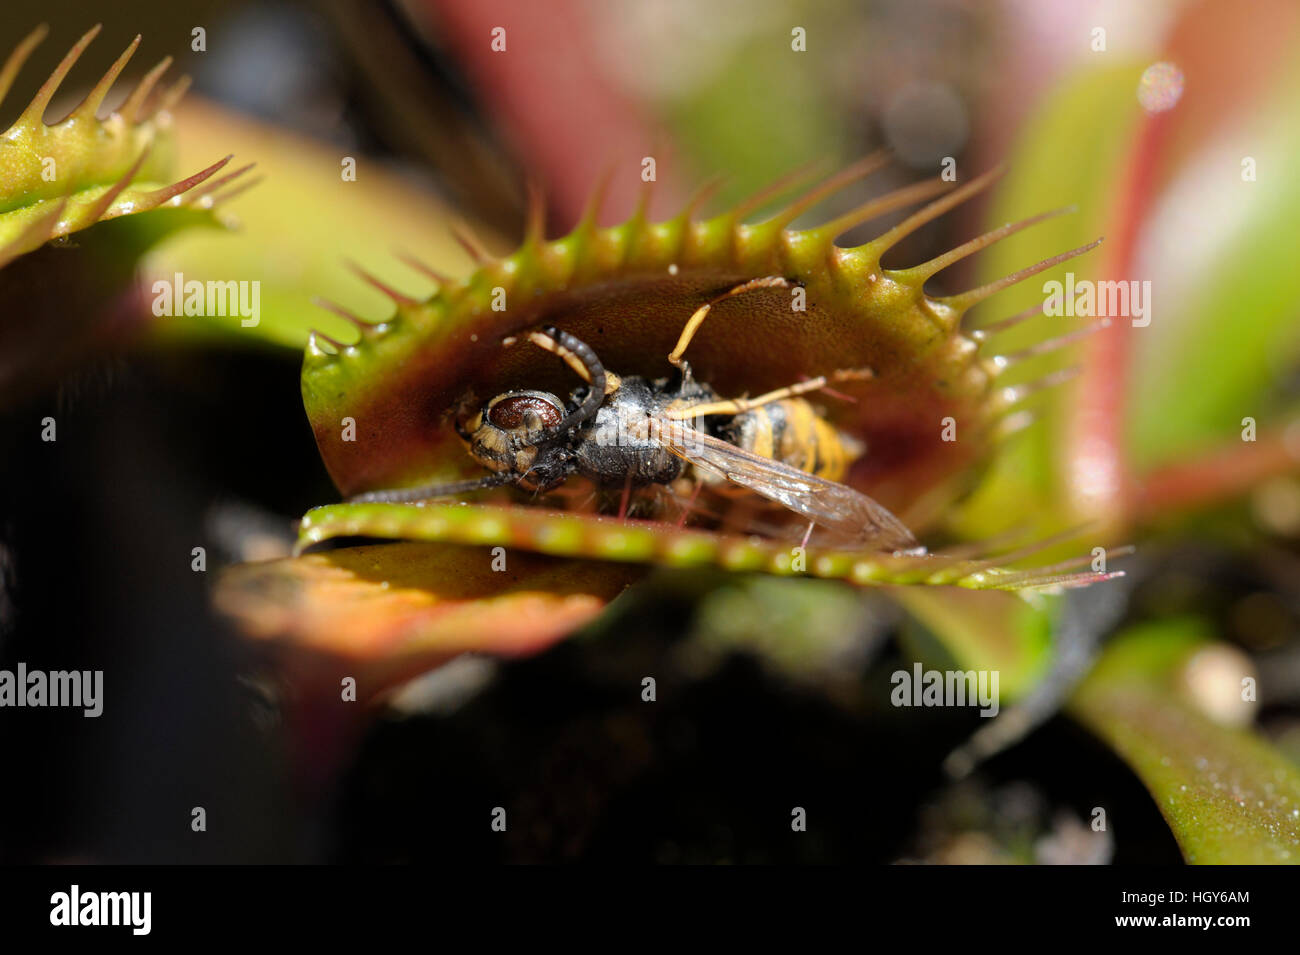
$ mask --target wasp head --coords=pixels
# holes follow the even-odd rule
[[[516,485],[526,490],[545,491],[557,486],[572,472],[571,429],[560,428],[566,417],[566,407],[560,398],[547,392],[528,390],[516,390],[497,395],[481,408],[457,423],[457,430],[468,444],[471,456],[484,467],[497,474],[510,475]]]

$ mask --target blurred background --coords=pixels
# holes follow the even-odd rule
[[[305,328],[340,328],[315,295],[380,319],[385,300],[341,266],[352,259],[418,295],[432,286],[393,258],[406,249],[456,275],[471,267],[447,226],[469,221],[493,252],[509,251],[522,233],[527,181],[542,185],[551,234],[573,227],[597,178],[615,168],[603,221],[618,222],[636,202],[640,157],[659,159],[652,215],[671,216],[702,181],[722,174],[717,210],[809,161],[833,170],[881,146],[899,161],[834,200],[841,208],[935,172],[946,156],[973,174],[1011,157],[1007,189],[930,223],[890,255],[914,263],[969,239],[989,223],[1077,203],[1080,215],[1011,249],[997,265],[1016,267],[1106,233],[1137,277],[1154,278],[1162,317],[1131,360],[1121,428],[1143,468],[1169,468],[1236,439],[1243,415],[1284,422],[1297,406],[1295,281],[1283,264],[1294,244],[1295,191],[1242,194],[1239,159],[1250,154],[1275,181],[1295,139],[1294,8],[1266,1],[1249,17],[1224,4],[922,0],[549,0],[96,3],[11,0],[0,13],[0,47],[10,49],[41,21],[52,27],[0,109],[6,126],[76,38],[98,20],[105,23],[48,115],[61,116],[139,32],[144,44],[107,100],[110,108],[164,54],[194,83],[176,114],[180,174],[233,152],[263,180],[231,206],[236,230],[191,229],[158,244],[138,266],[141,279],[183,271],[261,278],[265,326],[256,338],[152,329],[140,347],[107,349],[52,376],[0,412],[0,667],[104,669],[107,700],[101,719],[45,709],[0,713],[7,786],[0,787],[0,859],[12,862],[642,861],[647,862],[1178,862],[1178,846],[1137,776],[1083,727],[1049,710],[1033,735],[954,785],[939,764],[982,723],[966,710],[901,711],[888,706],[889,676],[932,638],[892,602],[830,583],[660,574],[615,603],[599,625],[531,660],[453,662],[358,726],[314,725],[263,651],[209,609],[209,576],[191,571],[191,548],[205,543],[211,566],[287,552],[296,516],[336,497],[302,410],[298,373]],[[1290,759],[1300,754],[1297,554],[1300,494],[1293,467],[1249,469],[1212,501],[1195,498],[1230,466],[1166,474],[1157,499],[1193,499],[1182,511],[1131,502],[1117,521],[1128,539],[1152,542],[1125,582],[1101,597],[1109,614],[1090,639],[1132,622],[1190,617],[1267,673],[1259,730]],[[1134,80],[1174,48],[1187,82],[1186,114],[1151,147]],[[973,537],[1005,529],[1011,500],[1049,511],[1051,502],[997,476],[1024,470],[1010,457],[953,524]],[[935,279],[933,292],[956,292],[1010,270],[969,261]],[[483,807],[511,805],[527,823],[496,839]],[[358,187],[345,198],[336,185],[341,156],[360,157]],[[647,708],[625,688],[657,672],[662,703]],[[818,807],[807,835],[789,832],[790,805]],[[1102,840],[1086,829],[1096,805],[1118,820]],[[34,440],[45,414],[58,416],[57,444]],[[207,808],[208,833],[190,832],[193,806]],[[890,223],[880,219],[839,242],[862,241]],[[505,27],[506,53],[492,50],[493,28]]]

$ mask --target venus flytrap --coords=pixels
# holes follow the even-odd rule
[[[239,186],[233,183],[249,166],[214,178],[231,160],[228,156],[185,178],[174,180],[169,173],[173,131],[170,110],[190,85],[185,77],[153,96],[171,58],[164,59],[147,74],[117,110],[103,120],[96,115],[108,92],[139,46],[138,36],[69,115],[53,125],[45,121],[45,111],[78,59],[101,30],[96,25],[76,43],[11,126],[0,137],[5,146],[0,161],[0,264],[5,264],[51,240],[119,216],[143,213],[166,206],[208,209]],[[0,71],[0,102],[6,97],[29,55],[47,34],[43,25],[32,32],[11,54]]]
[[[941,175],[880,197],[813,228],[792,230],[792,220],[889,162],[877,153],[798,195],[761,222],[748,221],[795,186],[789,179],[717,216],[699,218],[704,192],[668,222],[647,221],[648,191],[629,221],[600,228],[601,190],[595,192],[580,223],[567,237],[545,238],[537,199],[522,246],[508,257],[491,257],[468,235],[462,241],[479,266],[466,280],[442,276],[435,294],[420,301],[363,274],[392,298],[394,314],[376,324],[352,317],[359,334],[350,342],[313,333],[303,362],[303,396],[325,464],[344,496],[478,476],[450,420],[467,403],[523,386],[565,392],[565,367],[540,350],[509,347],[548,317],[597,349],[607,368],[652,378],[667,373],[664,359],[687,316],[706,300],[716,304],[689,347],[693,374],[725,394],[759,395],[803,378],[826,376],[834,381],[831,397],[818,403],[828,422],[866,449],[845,482],[882,500],[923,528],[969,481],[980,461],[1018,424],[1021,401],[1062,376],[1004,387],[998,378],[1023,360],[1071,343],[1073,336],[1044,341],[1021,353],[997,354],[996,338],[1027,315],[969,330],[961,322],[967,310],[998,291],[1094,247],[1094,243],[1048,258],[987,285],[944,298],[928,295],[923,287],[935,273],[1055,213],[1005,224],[925,263],[902,269],[885,269],[880,258],[903,237],[989,186],[998,170],[961,183]],[[692,562],[852,580],[860,584],[921,583],[1004,589],[1092,582],[1107,575],[1071,573],[1087,559],[1030,573],[1008,571],[986,555],[893,555],[813,547],[804,561],[789,560],[789,548],[731,531],[684,533],[648,504],[649,521],[606,531],[603,518],[528,502],[504,509],[439,501],[413,506],[374,501],[316,509],[303,521],[303,546],[343,534],[510,546],[569,556],[679,565]],[[851,249],[835,245],[835,238],[862,222],[934,199],[872,241]],[[339,440],[338,420],[366,421],[354,441]],[[745,281],[761,286],[730,300],[718,295]],[[554,531],[560,521],[574,533]]]
[[[0,322],[0,399],[12,399],[30,391],[148,321],[149,309],[136,301],[135,268],[147,249],[169,234],[190,225],[221,224],[214,210],[250,184],[243,176],[249,166],[229,171],[230,155],[178,180],[172,173],[175,139],[171,110],[189,85],[185,77],[159,90],[170,57],[155,65],[109,117],[98,116],[102,103],[141,42],[137,36],[71,112],[59,122],[46,122],[46,109],[100,29],[97,25],[74,45],[9,128],[0,133],[0,267],[5,270],[4,320]],[[10,95],[26,60],[48,32],[42,25],[26,37],[0,66],[0,103]]]

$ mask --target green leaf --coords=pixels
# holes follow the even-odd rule
[[[1294,265],[1295,234],[1300,217],[1300,180],[1290,170],[1300,149],[1300,125],[1278,119],[1300,115],[1300,60],[1295,60],[1268,95],[1255,102],[1238,103],[1233,121],[1185,161],[1155,207],[1147,230],[1153,305],[1152,324],[1139,332],[1130,389],[1128,443],[1136,466],[1147,469],[1203,448],[1238,441],[1244,416],[1261,422],[1280,414],[1285,378],[1300,356],[1300,334],[1297,330],[1300,272]],[[1241,162],[1246,155],[1256,161],[1257,181],[1243,181]]]
[[[1196,621],[1169,620],[1128,630],[1114,641],[1070,702],[1070,711],[1121,756],[1141,779],[1170,826],[1188,863],[1300,863],[1300,770],[1253,732],[1219,725],[1190,704],[1178,691],[1177,680],[1183,663],[1210,639],[1206,629]]]

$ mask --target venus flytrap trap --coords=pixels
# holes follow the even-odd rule
[[[13,124],[0,135],[0,268],[5,268],[8,294],[33,289],[22,301],[21,314],[45,331],[0,327],[8,360],[0,370],[0,396],[24,391],[44,373],[75,358],[74,345],[88,349],[103,343],[118,326],[140,323],[131,288],[136,263],[146,250],[166,235],[185,226],[220,223],[213,211],[248,185],[238,181],[250,166],[228,171],[229,155],[182,179],[172,177],[174,135],[171,110],[189,85],[185,77],[159,90],[170,56],[154,66],[107,119],[97,115],[106,96],[140,44],[138,35],[67,117],[53,124],[45,120],[46,109],[100,29],[98,25],[82,36],[42,85]],[[0,68],[0,102],[9,95],[27,58],[48,32],[43,25],[25,37]],[[66,298],[58,302],[41,298],[40,286],[58,286]]]
[[[968,331],[960,321],[967,310],[1000,290],[1094,247],[1096,242],[1040,261],[984,286],[944,298],[926,295],[924,283],[946,267],[1048,216],[1008,223],[927,262],[905,269],[885,269],[880,258],[901,239],[989,185],[998,171],[959,184],[944,175],[884,195],[812,229],[792,230],[792,220],[889,162],[877,153],[806,191],[760,222],[747,221],[796,186],[795,176],[711,219],[697,217],[707,193],[698,194],[678,216],[664,222],[647,221],[648,191],[629,221],[599,228],[602,189],[598,188],[574,232],[550,241],[542,234],[540,199],[536,198],[523,245],[511,256],[492,258],[468,235],[461,238],[479,268],[464,281],[441,275],[435,295],[419,301],[363,274],[392,298],[396,312],[378,324],[351,317],[359,332],[351,343],[313,333],[303,364],[303,395],[324,461],[340,490],[359,502],[315,509],[301,524],[304,546],[343,535],[514,545],[552,554],[686,566],[701,563],[780,574],[801,573],[867,583],[924,583],[1012,589],[1092,582],[1105,575],[1072,574],[1076,561],[1035,573],[1011,571],[976,551],[959,556],[881,553],[883,541],[857,549],[814,547],[805,556],[720,521],[707,534],[678,528],[690,515],[644,504],[652,520],[632,523],[544,505],[399,504],[428,497],[427,485],[447,482],[451,497],[475,490],[474,462],[451,420],[477,401],[524,386],[534,394],[564,394],[572,371],[538,349],[507,348],[550,319],[563,323],[562,333],[595,350],[613,379],[663,380],[689,343],[690,375],[717,393],[765,396],[700,406],[735,409],[824,387],[807,426],[826,430],[816,446],[829,452],[843,434],[846,483],[893,508],[921,529],[968,485],[975,467],[1021,420],[1022,401],[1063,375],[1003,388],[998,377],[1022,361],[1074,341],[1067,335],[1012,354],[996,354],[990,343],[1028,314]],[[835,238],[859,223],[939,197],[872,241],[852,249],[835,246]],[[736,441],[771,458],[771,438],[762,433]],[[359,422],[358,440],[340,440],[339,420]],[[535,479],[526,490],[547,492]]]
[[[116,217],[146,212],[168,206],[209,210],[240,186],[234,183],[250,166],[213,178],[232,158],[228,156],[189,176],[175,181],[169,175],[173,131],[170,111],[190,85],[186,77],[152,96],[171,61],[169,56],[152,69],[111,116],[101,120],[96,112],[141,42],[138,36],[72,112],[57,124],[46,123],[45,111],[79,58],[101,29],[96,25],[76,43],[11,126],[2,135],[5,148],[0,166],[0,264],[7,264],[47,242]],[[0,102],[7,96],[28,56],[44,38],[48,29],[40,26],[12,52],[0,72]]]

